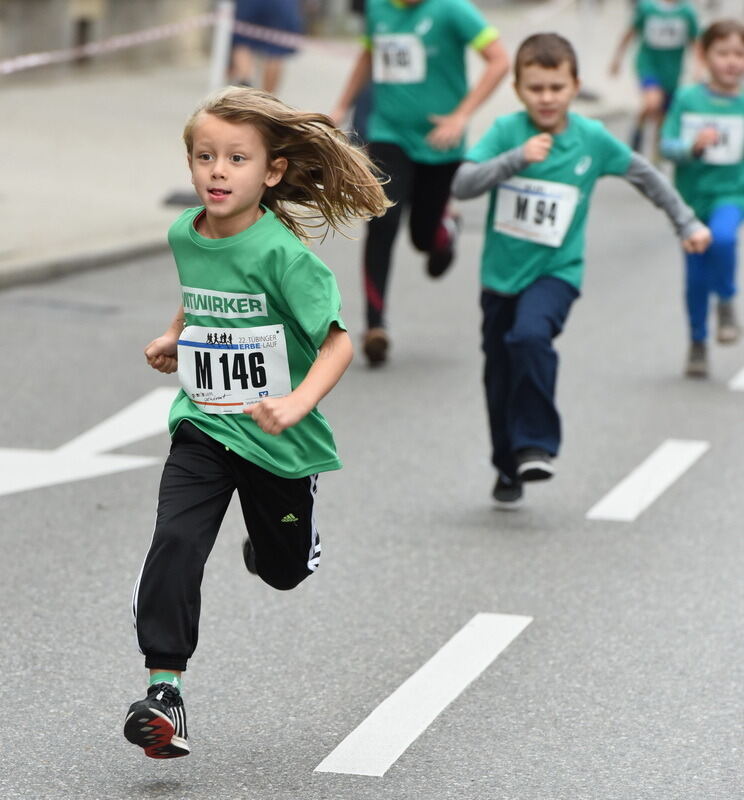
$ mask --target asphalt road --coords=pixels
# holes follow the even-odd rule
[[[447,800],[733,800],[744,795],[742,778],[744,651],[741,637],[744,397],[726,384],[744,365],[743,348],[714,348],[712,379],[695,383],[681,377],[685,340],[680,254],[667,221],[621,182],[609,178],[597,192],[590,225],[587,282],[562,338],[559,390],[566,439],[553,482],[529,489],[525,509],[509,515],[493,509],[478,345],[477,270],[483,203],[464,204],[466,223],[458,266],[437,284],[424,277],[422,261],[401,236],[391,295],[392,362],[371,372],[359,357],[323,407],[335,430],[346,469],[321,477],[319,508],[323,555],[320,572],[292,593],[276,593],[245,573],[240,556],[242,520],[233,506],[208,564],[204,582],[200,644],[184,684],[193,755],[169,762],[150,761],[124,740],[120,730],[127,704],[144,693],[144,674],[129,620],[129,596],[151,535],[159,467],[151,466],[0,496],[0,594],[4,632],[0,645],[0,798],[117,798],[303,800]],[[175,384],[145,367],[141,347],[165,327],[178,303],[177,280],[169,258],[159,258],[0,293],[0,344],[3,365],[2,448],[53,450],[157,388]],[[530,616],[533,622],[419,736],[382,777],[313,772],[316,766],[388,696],[480,612]],[[587,520],[588,510],[666,439],[703,440],[710,450],[631,523]],[[361,331],[357,243],[335,237],[319,249],[340,278],[348,324],[357,342]],[[117,453],[164,458],[169,443],[164,433],[125,445]]]

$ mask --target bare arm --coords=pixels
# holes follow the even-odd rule
[[[159,337],[150,342],[146,347],[144,351],[148,364],[153,368],[164,373],[174,373],[177,369],[177,343],[185,323],[184,307],[181,305],[167,330]]]
[[[244,409],[244,413],[249,414],[264,432],[275,435],[301,421],[337,383],[351,362],[353,355],[353,347],[349,335],[334,324],[320,348],[317,357],[301,383],[288,396],[263,400]]]
[[[359,55],[344,89],[335,107],[329,115],[337,126],[341,125],[360,92],[372,78],[372,59],[370,50],[364,49]]]
[[[622,61],[626,50],[637,34],[635,30],[631,25],[624,33],[619,42],[610,66],[610,75],[616,75],[619,73]]]
[[[501,41],[498,39],[491,42],[479,51],[486,64],[481,76],[454,111],[446,115],[431,115],[430,120],[436,125],[427,138],[430,144],[435,148],[445,150],[456,146],[461,140],[470,117],[494,91],[509,70],[509,57]]]

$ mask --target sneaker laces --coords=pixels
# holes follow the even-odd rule
[[[163,683],[154,684],[151,688],[149,694],[157,694],[159,700],[170,706],[178,705],[181,697],[179,690],[174,687],[171,684]]]

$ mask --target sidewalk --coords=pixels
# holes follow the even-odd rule
[[[0,88],[0,113],[4,150],[15,170],[8,170],[0,198],[4,234],[0,240],[0,288],[80,269],[90,268],[165,249],[167,228],[180,210],[162,205],[167,194],[189,188],[189,176],[180,136],[185,119],[207,90],[208,63],[195,68],[168,68],[126,73],[95,64],[90,70],[53,77],[41,70],[4,81]],[[485,12],[499,29],[510,53],[525,36],[540,30],[555,30],[567,36],[577,46],[585,87],[600,95],[597,103],[577,102],[578,111],[603,118],[630,112],[636,105],[636,92],[629,62],[621,79],[607,79],[607,62],[629,15],[626,2],[599,3],[591,14],[582,14],[570,0],[555,0],[545,3],[515,3]],[[323,110],[331,109],[357,51],[354,42],[320,42],[308,47],[288,64],[282,96],[289,104]],[[469,138],[474,141],[496,116],[518,108],[509,80],[476,115]],[[478,55],[472,55],[471,77],[478,68]]]

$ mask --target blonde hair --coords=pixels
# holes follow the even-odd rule
[[[248,123],[254,126],[262,137],[269,159],[285,158],[288,164],[285,174],[277,185],[266,189],[261,202],[273,211],[282,223],[300,238],[318,238],[327,232],[327,225],[342,233],[342,228],[354,220],[382,216],[391,205],[382,188],[380,173],[362,150],[352,145],[347,136],[335,126],[330,118],[324,114],[294,110],[266,92],[246,87],[229,87],[207,97],[192,114],[185,127],[183,137],[188,153],[192,153],[194,128],[201,114],[211,114],[233,123]],[[321,235],[310,232],[319,228],[325,229]],[[287,206],[301,206],[292,213]]]

